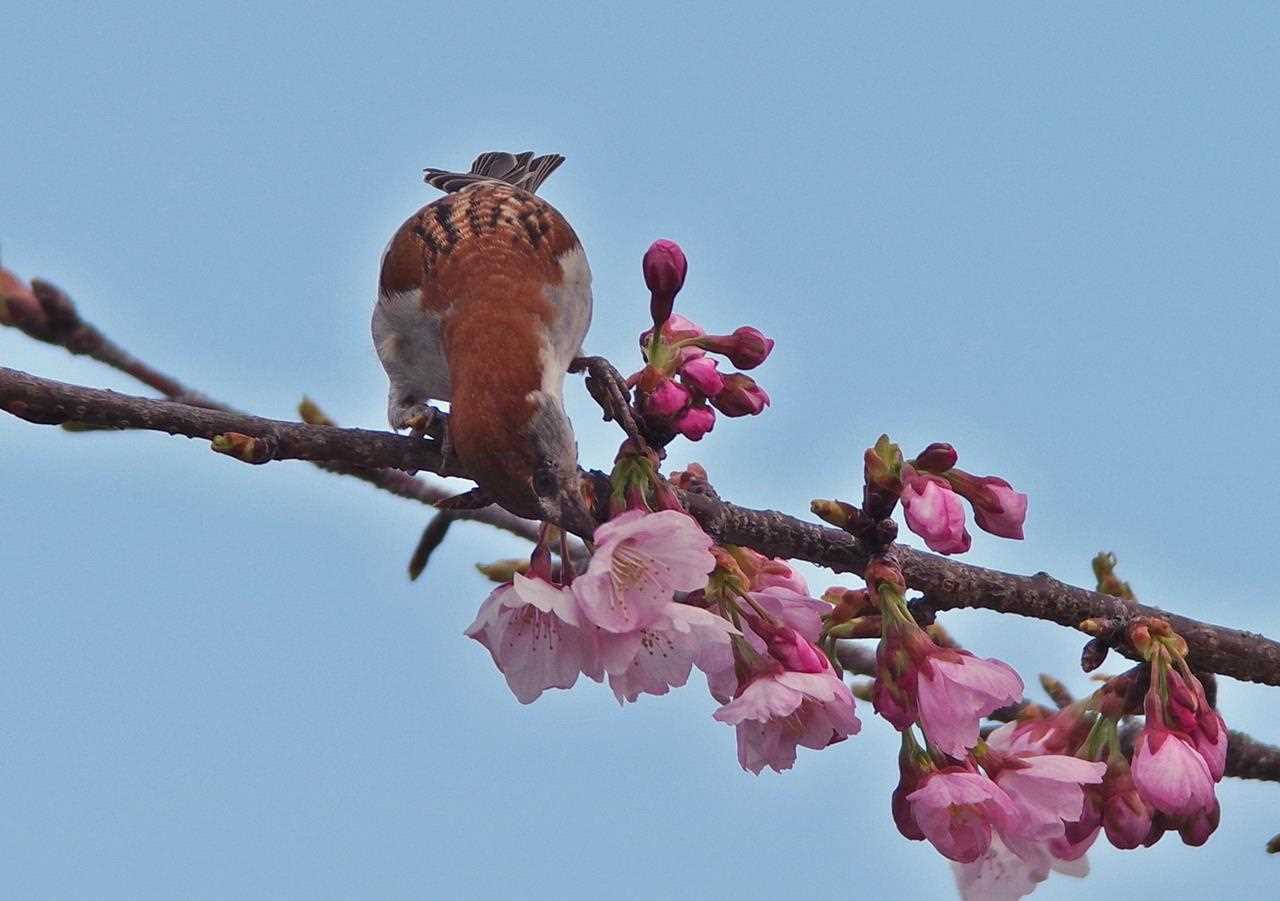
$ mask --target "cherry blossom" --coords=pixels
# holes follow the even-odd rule
[[[529,578],[517,573],[512,583],[503,584],[492,592],[465,633],[485,646],[518,700],[526,705],[537,699],[546,688],[572,688],[583,668],[592,668],[590,643],[582,631],[576,602],[571,591],[537,578]]]
[[[584,618],[607,631],[619,633],[637,630],[654,623],[671,601],[675,591],[692,591],[705,587],[715,562],[709,551],[712,542],[692,518],[682,512],[667,510],[654,513],[634,510],[623,513],[598,528],[595,533],[597,544],[586,572],[574,581],[573,590]]]
[[[797,745],[819,750],[858,732],[861,725],[854,712],[854,701],[848,686],[828,667],[817,673],[786,671],[779,665],[750,681],[736,698],[714,712],[714,719],[736,726],[739,762],[743,768],[759,775],[766,765],[779,772],[794,766]]]

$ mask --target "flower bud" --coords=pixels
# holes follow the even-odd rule
[[[710,348],[718,352],[724,354],[736,368],[747,370],[752,369],[762,364],[769,356],[775,342],[753,327],[743,326],[737,329],[718,347]]]
[[[733,373],[724,377],[724,388],[717,396],[711,399],[714,406],[726,416],[735,417],[759,414],[770,402],[767,393],[748,376],[738,373]]]
[[[1094,637],[1085,643],[1081,656],[1081,667],[1084,672],[1091,672],[1099,668],[1105,660],[1111,647],[1101,638]]]
[[[948,482],[939,476],[918,474],[907,468],[900,497],[904,508],[907,524],[911,531],[922,537],[930,549],[943,554],[965,553],[971,547],[971,537],[965,527],[963,504]]]
[[[882,434],[873,447],[867,449],[864,455],[864,475],[867,485],[896,494],[901,487],[902,455],[899,446],[892,442],[887,435]]]
[[[959,455],[951,444],[940,442],[930,443],[915,461],[915,467],[926,472],[943,473],[955,466]]]
[[[1220,820],[1220,807],[1216,799],[1210,809],[1200,811],[1186,818],[1177,828],[1184,844],[1195,847],[1203,845],[1217,828]]]
[[[655,327],[660,327],[670,318],[675,296],[682,288],[687,272],[687,260],[679,245],[670,240],[660,239],[652,244],[644,255],[642,267],[646,285],[651,293],[651,314]]]
[[[676,418],[673,424],[675,429],[686,438],[693,441],[699,440],[714,428],[715,418],[715,412],[703,403],[693,403]]]
[[[1123,757],[1115,756],[1109,762],[1103,785],[1103,822],[1108,839],[1115,848],[1130,850],[1139,847],[1147,838],[1151,831],[1154,811],[1141,797],[1133,782],[1128,762]]]
[[[810,508],[812,512],[827,523],[842,529],[857,521],[860,511],[853,505],[839,500],[813,499]]]
[[[711,358],[703,356],[683,363],[680,370],[681,377],[684,384],[695,389],[705,396],[711,398],[716,397],[723,389],[725,384],[724,377],[717,371],[717,362]]]
[[[28,324],[37,327],[43,325],[45,317],[40,304],[29,285],[7,269],[0,267],[0,326],[13,324],[22,327]]]
[[[645,411],[650,415],[664,419],[668,419],[676,416],[684,410],[691,402],[691,395],[687,388],[670,379],[663,379],[658,385],[647,397],[645,403]]]
[[[786,627],[774,630],[765,638],[770,655],[781,663],[788,671],[803,673],[823,673],[830,665],[822,652],[793,628]]]

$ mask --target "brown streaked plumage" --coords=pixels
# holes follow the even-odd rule
[[[428,170],[427,181],[454,191],[418,211],[397,230],[384,256],[373,330],[375,343],[390,380],[389,415],[393,428],[407,427],[425,412],[428,400],[451,401],[449,437],[456,454],[483,490],[504,506],[527,517],[561,519],[577,497],[576,444],[561,401],[561,388],[568,363],[578,352],[591,315],[590,275],[581,246],[571,227],[551,205],[520,185],[536,188],[562,158],[494,153],[480,156],[467,174]]]

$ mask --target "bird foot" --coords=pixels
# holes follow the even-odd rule
[[[648,448],[648,443],[643,437],[631,406],[631,390],[626,381],[607,359],[597,356],[582,356],[574,359],[567,370],[572,374],[586,372],[586,387],[603,411],[605,421],[616,421],[632,441],[641,449]]]
[[[393,429],[409,429],[409,438],[439,441],[440,453],[446,469],[450,472],[460,471],[455,459],[451,467],[452,448],[447,427],[448,415],[426,402],[418,402],[405,406],[392,420]],[[409,475],[416,475],[416,471],[410,471]]]

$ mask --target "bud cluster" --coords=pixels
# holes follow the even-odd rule
[[[964,500],[971,505],[977,525],[991,534],[1012,539],[1022,539],[1027,507],[1027,496],[1014,490],[1005,480],[994,476],[976,476],[955,467],[959,455],[949,443],[932,443],[913,460],[905,460],[898,445],[884,435],[864,455],[864,510],[840,501],[815,500],[810,508],[828,522],[866,538],[869,529],[890,515],[896,503],[901,502],[908,529],[922,537],[929,548],[945,555],[968,552],[972,540],[966,526]]]
[[[687,261],[677,243],[660,239],[647,250],[642,263],[646,284],[650,291],[653,326],[639,337],[646,366],[628,378],[628,386],[637,389],[642,414],[653,433],[670,435],[678,433],[696,441],[713,429],[717,411],[726,416],[736,417],[759,414],[770,402],[767,394],[751,377],[739,372],[721,373],[718,362],[707,354],[720,354],[738,369],[752,369],[766,361],[775,343],[753,327],[742,326],[729,335],[708,335],[699,325],[672,311],[676,294],[681,290],[687,273]]]

